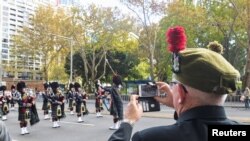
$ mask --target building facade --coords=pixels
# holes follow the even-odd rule
[[[0,26],[1,24],[0,33],[0,37],[1,41],[0,48],[1,52],[0,59],[0,82],[4,78],[27,79],[31,79],[42,80],[41,65],[41,58],[36,56],[36,59],[32,59],[31,57],[22,55],[23,54],[17,55],[12,55],[11,50],[14,46],[12,40],[13,35],[17,35],[17,31],[20,31],[24,25],[30,25],[29,20],[30,16],[34,14],[36,8],[40,5],[46,5],[50,4],[52,5],[56,5],[56,0],[3,0],[0,4]]]

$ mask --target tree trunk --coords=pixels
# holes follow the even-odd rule
[[[247,19],[248,17],[247,24],[248,28],[247,26],[248,31],[247,29],[248,39],[248,44],[247,55],[247,59],[245,73],[243,83],[243,89],[246,87],[250,87],[250,1],[248,0],[247,1]]]
[[[150,51],[150,76],[152,81],[154,81],[154,52]],[[150,49],[151,51],[151,48]]]

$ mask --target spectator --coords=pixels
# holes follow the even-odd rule
[[[244,98],[243,99],[245,103],[245,108],[248,109],[249,109],[250,93],[250,91],[248,87],[246,87],[243,95],[244,95]]]
[[[165,140],[188,141],[207,141],[208,130],[207,125],[211,124],[216,125],[230,125],[241,124],[227,118],[223,105],[228,93],[236,90],[236,80],[239,76],[239,72],[220,54],[210,50],[202,48],[193,48],[185,49],[185,45],[186,37],[184,33],[184,28],[177,26],[179,27],[170,28],[167,33],[168,37],[169,50],[173,52],[173,68],[174,76],[173,74],[174,81],[169,84],[162,82],[156,82],[160,90],[168,94],[166,97],[155,97],[155,99],[164,104],[175,109],[176,123],[172,125],[155,127],[143,130],[135,133],[132,138],[132,141],[161,141]],[[114,132],[109,139],[109,141],[129,141],[132,133],[133,124],[141,118],[142,113],[142,109],[136,98],[138,96],[131,96],[131,100],[125,112],[124,119],[119,129]]]
[[[0,141],[11,141],[11,138],[8,130],[5,124],[3,123],[5,122],[0,121]]]

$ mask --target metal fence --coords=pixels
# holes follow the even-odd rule
[[[228,95],[227,100],[226,98],[225,106],[238,107],[244,107],[244,102],[240,101],[240,99],[241,95]],[[124,101],[128,102],[130,99],[130,95],[121,95],[123,101]],[[88,97],[89,100],[93,100],[95,99],[95,95],[93,94],[89,94]],[[38,94],[37,101],[42,101],[42,97],[43,96],[39,95]]]

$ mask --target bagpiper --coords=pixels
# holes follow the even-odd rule
[[[60,119],[66,117],[65,115],[64,108],[64,96],[59,90],[59,86],[58,82],[52,82],[51,84],[52,92],[50,96],[49,100],[51,103],[52,114],[51,112],[52,119],[52,123],[53,123],[52,127],[55,128],[56,128],[60,127],[59,122]]]
[[[17,100],[18,92],[16,89],[16,88],[13,84],[11,87],[11,98],[10,103],[11,107],[10,108],[11,110],[15,110],[15,104]]]
[[[104,97],[105,93],[105,92],[101,84],[100,80],[97,80],[97,82],[95,86],[96,86],[95,99],[96,116],[97,117],[102,117],[101,111],[103,110],[103,102],[102,98]]]
[[[73,112],[74,108],[72,107],[76,106],[75,103],[76,105],[75,100],[75,90],[74,85],[75,84],[71,83],[69,85],[69,90],[67,96],[69,103],[68,107],[70,111],[70,114],[73,115],[74,114],[74,110]]]
[[[76,111],[78,119],[78,122],[83,122],[82,117],[83,116],[88,114],[88,111],[86,105],[86,101],[87,97],[86,93],[82,88],[81,90],[81,86],[80,84],[76,82],[74,85],[76,93]]]
[[[49,111],[51,108],[51,102],[50,104],[49,99],[51,91],[50,84],[48,83],[44,83],[44,93],[42,93],[43,101],[42,109],[44,112],[44,119],[46,120],[50,119],[49,112]]]
[[[6,86],[1,86],[0,89],[1,92],[0,97],[0,116],[1,116],[3,121],[7,120],[7,115],[9,112],[8,100],[9,101],[10,101],[10,97],[8,95],[7,96],[5,92],[6,90]]]
[[[19,106],[18,109],[18,120],[20,121],[21,135],[29,134],[29,132],[27,128],[28,123],[28,119],[30,121],[30,125],[33,125],[39,122],[40,121],[38,115],[35,103],[35,99],[33,95],[31,93],[27,93],[26,90],[26,86],[25,82],[21,81],[17,83],[17,85],[18,97],[17,102]]]

